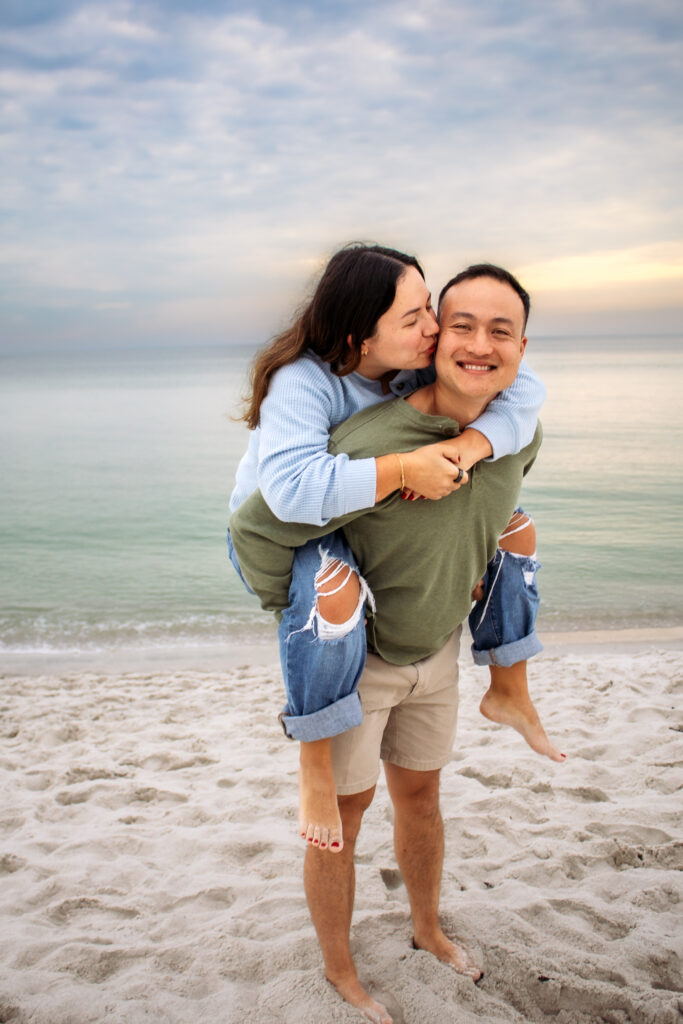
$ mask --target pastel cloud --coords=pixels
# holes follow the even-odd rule
[[[572,288],[588,312],[615,300],[614,286],[627,285],[634,306],[680,305],[681,198],[677,98],[681,93],[679,50],[683,17],[677,4],[568,0],[552,4],[432,0],[372,4],[251,3],[167,2],[113,0],[24,2],[0,13],[0,90],[3,246],[0,255],[0,294],[9,343],[41,343],[51,308],[64,311],[52,336],[59,345],[96,335],[111,343],[126,328],[138,339],[186,338],[193,321],[207,339],[257,339],[295,303],[321,257],[348,238],[375,238],[419,253],[435,287],[461,264],[481,257],[523,268],[553,309]]]
[[[657,245],[579,254],[524,267],[518,270],[535,290],[542,291],[551,289],[572,291],[592,287],[598,289],[614,285],[629,285],[652,282],[669,282],[680,287],[683,282],[683,241]]]

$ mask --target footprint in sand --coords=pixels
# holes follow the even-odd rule
[[[674,842],[673,836],[663,829],[645,825],[626,823],[628,824],[614,825],[608,824],[601,821],[585,822],[584,828],[587,832],[599,837],[621,841],[626,844],[638,844],[642,846],[661,846]]]
[[[659,1024],[679,1024],[678,1008],[673,1006],[668,998],[659,998],[651,992],[636,993],[634,998],[623,986],[623,981],[617,973],[613,982],[607,978],[571,979],[563,976],[561,980],[540,975],[532,987],[532,997],[541,1011],[547,1015],[554,1017],[561,1013],[569,1014],[568,1019],[616,1021],[655,1021]]]
[[[209,766],[218,762],[214,759],[203,756],[191,755],[183,758],[166,754],[158,754],[143,759],[139,766],[149,771],[177,771],[190,768]]]
[[[66,971],[82,980],[96,985],[104,982],[109,978],[123,969],[138,965],[143,961],[146,955],[146,951],[130,952],[123,950],[111,950],[96,952],[90,947],[75,948],[73,943],[69,948],[63,951],[64,960],[62,965],[58,957],[56,965],[58,970]]]
[[[17,815],[10,815],[1,819],[0,820],[0,833],[7,835],[23,827],[26,820],[25,816],[16,814]]]
[[[486,788],[501,789],[506,789],[510,788],[516,784],[510,775],[499,773],[487,774],[477,769],[470,767],[464,767],[458,770],[458,774],[464,777],[473,779]]]
[[[583,786],[575,788],[562,788],[561,791],[578,800],[588,802],[610,802],[610,797],[602,790],[596,787]]]
[[[55,746],[77,741],[82,738],[82,729],[76,724],[68,724],[57,728],[49,729],[43,734],[43,743],[48,746]]]
[[[589,924],[592,933],[598,934],[611,941],[623,938],[633,930],[635,923],[629,919],[622,913],[617,912],[616,918],[611,918],[599,913],[589,905],[570,899],[549,899],[549,905],[565,919],[576,917]]]
[[[383,882],[388,890],[394,890],[400,887],[403,883],[403,879],[400,870],[393,868],[380,868],[380,874]]]
[[[30,771],[25,774],[24,779],[24,785],[27,790],[37,792],[46,790],[54,782],[54,773],[41,771]]]
[[[257,857],[271,852],[274,844],[260,841],[261,842],[241,843],[235,843],[230,850],[236,863],[247,864],[247,865]]]
[[[84,803],[89,799],[92,793],[92,790],[81,790],[79,791],[73,791],[69,792],[65,791],[61,791],[55,795],[55,801],[62,806],[74,805]]]
[[[109,780],[128,777],[130,773],[126,771],[114,771],[103,768],[95,768],[84,767],[80,768],[73,768],[68,771],[66,778],[66,784],[71,785],[87,781]]]
[[[218,907],[224,908],[232,906],[237,897],[235,891],[229,887],[214,887],[214,888],[203,890],[181,897],[173,902],[171,905],[174,909],[180,907],[190,904],[195,905],[199,902],[205,902]]]
[[[654,886],[636,893],[630,897],[630,902],[637,906],[646,908],[656,912],[668,912],[681,901],[678,891],[672,886],[664,885],[662,886]]]
[[[239,780],[234,778],[222,778],[217,781],[216,785],[220,788],[227,789],[233,788],[237,784]]]
[[[161,791],[153,787],[142,787],[134,790],[130,798],[130,802],[150,803],[165,800],[177,803],[187,803],[188,797],[183,794],[175,793],[168,791]]]
[[[26,861],[16,855],[10,854],[5,854],[0,857],[0,875],[5,874],[12,874],[23,868],[26,864]]]
[[[106,905],[96,898],[84,897],[74,897],[62,901],[48,911],[50,917],[57,922],[65,922],[75,915],[87,912],[108,913],[120,918],[131,919],[139,916],[139,911],[131,908]]]
[[[653,979],[652,984],[653,989],[676,993],[683,993],[683,979],[680,961],[675,952],[671,950],[662,955],[654,954],[648,958],[648,972]]]
[[[618,869],[630,867],[635,868],[645,867],[678,870],[683,870],[683,842],[673,842],[659,846],[649,846],[633,845],[614,840],[616,848],[607,859],[612,866]]]

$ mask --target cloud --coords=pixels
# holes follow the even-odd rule
[[[602,289],[606,286],[617,285],[631,285],[659,281],[679,288],[683,279],[683,241],[673,243],[579,254],[521,268],[519,272],[537,292],[549,290],[574,291],[578,289]]]
[[[0,12],[1,209],[4,257],[0,262],[7,323],[26,325],[9,331],[10,341],[37,337],[50,303],[78,310],[78,323],[100,324],[110,302],[144,339],[146,321],[154,331],[183,309],[209,332],[243,338],[281,316],[288,294],[294,304],[320,257],[349,238],[378,239],[419,253],[437,285],[457,267],[480,257],[532,269],[549,293],[577,275],[592,280],[601,253],[615,253],[614,265],[635,268],[635,254],[683,239],[680,188],[681,148],[677,106],[682,87],[679,54],[682,18],[678,4],[567,0],[552,4],[431,0],[372,4],[230,4],[113,0],[34,4],[28,1]],[[634,295],[652,278],[632,278]],[[666,269],[654,260],[652,274]]]

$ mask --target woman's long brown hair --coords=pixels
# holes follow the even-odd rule
[[[352,243],[338,251],[329,261],[319,281],[312,298],[290,326],[274,338],[255,358],[250,372],[250,390],[243,419],[252,430],[259,424],[261,406],[268,392],[272,377],[279,368],[293,362],[309,349],[329,364],[335,374],[343,376],[355,370],[360,363],[362,343],[375,335],[378,320],[391,306],[395,297],[397,284],[408,266],[415,267],[424,279],[422,268],[415,258],[395,250],[381,246]]]

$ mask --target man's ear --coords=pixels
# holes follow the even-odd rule
[[[527,338],[525,335],[521,340],[521,354],[523,357],[527,342]]]

